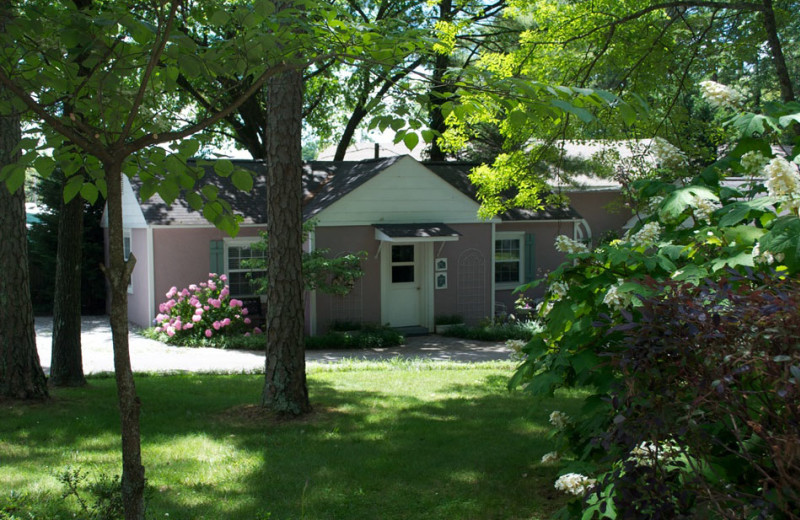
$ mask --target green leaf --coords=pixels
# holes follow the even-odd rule
[[[187,202],[192,209],[196,211],[200,211],[203,206],[203,201],[201,196],[195,192],[188,192],[185,197]]]
[[[161,197],[168,205],[172,203],[180,194],[180,188],[176,178],[173,177],[165,179],[158,187],[158,192]]]
[[[793,273],[800,270],[800,220],[795,216],[787,215],[776,219],[771,229],[763,235],[759,242],[762,251],[768,251],[774,255],[779,254],[784,255],[784,259],[780,262],[788,268]]]
[[[566,112],[571,113],[577,116],[582,122],[587,123],[592,121],[594,117],[589,111],[581,107],[577,107],[570,102],[563,100],[555,99],[551,101],[552,105],[561,109]]]
[[[233,173],[235,168],[233,164],[230,160],[226,159],[221,159],[214,163],[214,172],[221,177],[228,177]]]
[[[51,157],[47,156],[39,156],[34,160],[33,165],[40,177],[45,178],[49,178],[55,168],[56,164],[55,160]]]
[[[409,132],[403,137],[403,141],[405,145],[409,150],[413,150],[419,142],[419,136],[414,132]]]
[[[750,113],[746,113],[733,118],[731,121],[734,127],[745,137],[756,137],[764,134],[768,127],[774,130],[778,130],[778,125],[775,119],[771,117],[759,114]]]
[[[680,188],[667,195],[660,208],[659,215],[662,220],[669,221],[677,219],[687,208],[694,207],[694,203],[695,197],[716,201],[719,200],[716,194],[708,188],[701,186],[689,186]]]
[[[785,128],[789,126],[793,122],[800,123],[800,113],[794,113],[796,114],[791,114],[783,116],[779,118],[778,122],[780,126]]]
[[[729,243],[735,242],[738,244],[746,246],[751,246],[765,234],[765,229],[749,225],[741,225],[721,230],[724,236]]]
[[[227,10],[223,9],[220,9],[213,12],[209,20],[213,24],[221,27],[226,25],[230,21],[231,17]]]
[[[747,201],[738,201],[728,205],[720,210],[723,214],[718,224],[722,227],[726,227],[734,225],[746,220],[754,219],[759,217],[759,213],[765,211],[779,200],[773,197],[760,197],[755,199]]]
[[[241,168],[238,168],[233,171],[232,176],[232,181],[235,187],[241,191],[250,192],[253,188],[253,178],[250,172]]]
[[[70,178],[64,187],[64,191],[63,196],[65,204],[69,202],[75,197],[79,194],[83,187],[83,178],[79,176],[75,176]]]
[[[84,183],[80,190],[81,197],[85,200],[92,204],[96,202],[98,195],[98,190],[96,186],[92,183]]]
[[[211,185],[206,185],[201,188],[201,192],[204,197],[209,201],[215,201],[218,196],[218,187]]]

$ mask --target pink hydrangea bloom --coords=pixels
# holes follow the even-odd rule
[[[180,293],[181,296],[185,298],[186,296],[187,298],[190,294],[190,293],[185,287]]]
[[[178,287],[172,286],[166,294],[166,297],[171,299],[177,292],[177,288]]]
[[[190,284],[189,286],[189,290],[194,292],[198,291],[198,286],[195,284]]]
[[[220,292],[220,298],[226,298],[228,295],[229,297],[230,292],[227,286],[226,285]]]
[[[241,307],[243,306],[243,302],[241,300],[235,299],[231,299],[230,302],[230,307],[234,308],[237,307]]]
[[[189,330],[193,328],[194,326],[194,324],[192,323],[188,323],[183,326],[183,330]]]
[[[249,312],[248,308],[244,307],[243,307],[241,311],[241,314],[244,315],[248,315],[249,313]]]
[[[245,324],[250,324],[251,322],[250,318],[245,318],[244,321]]]
[[[202,320],[202,316],[198,314],[196,314],[192,316],[192,321],[194,322],[198,322]]]
[[[249,337],[251,334],[248,332],[244,334],[245,337]]]
[[[214,321],[212,325],[215,330],[219,330],[221,326],[221,325],[219,321]]]
[[[166,332],[169,337],[173,337],[175,333],[175,328],[173,327],[168,327]]]
[[[202,315],[204,312],[205,311],[201,308],[196,308],[194,312],[195,315]]]
[[[219,279],[222,281],[227,281],[228,278],[227,277],[225,274],[223,274],[219,276]]]
[[[206,337],[209,338],[211,337],[213,333],[210,329],[206,329],[204,334],[205,334]]]
[[[253,333],[256,334],[261,334],[262,332],[262,331],[259,327],[255,327],[253,330]]]
[[[210,306],[209,305],[205,305],[204,304],[203,309],[206,311],[210,310]]]
[[[228,326],[232,323],[231,322],[230,318],[224,318],[221,323],[222,326]]]

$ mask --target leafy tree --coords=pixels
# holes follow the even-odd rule
[[[796,87],[789,71],[797,68],[797,41],[792,31],[798,21],[788,13],[798,9],[795,2],[638,2],[511,2],[505,13],[527,27],[509,51],[484,53],[478,63],[478,72],[464,84],[474,86],[455,93],[460,109],[448,112],[451,129],[447,135],[453,149],[465,148],[474,134],[487,125],[496,125],[504,139],[505,150],[489,168],[483,168],[472,177],[488,205],[500,210],[507,201],[503,195],[509,182],[521,190],[516,198],[534,206],[540,203],[554,169],[550,167],[546,176],[529,174],[550,155],[554,143],[564,139],[621,139],[662,136],[677,144],[705,164],[713,161],[716,147],[724,141],[728,129],[720,127],[708,105],[698,98],[696,83],[719,74],[744,79],[756,64],[773,78],[777,89],[760,82],[758,99],[794,99]],[[630,101],[612,112],[610,103],[585,103],[567,110],[563,117],[524,117],[539,110],[537,104],[550,93],[537,85],[559,85],[605,91]],[[637,118],[638,107],[648,107],[651,117]],[[765,67],[765,60],[759,49],[769,49],[769,67]],[[717,72],[730,63],[738,64],[723,73]],[[532,86],[526,92],[518,87],[525,82]],[[743,25],[749,29],[743,32],[729,30]],[[784,55],[784,48],[790,49],[792,54]]]
[[[303,252],[302,259],[302,268],[305,290],[310,291],[318,291],[328,294],[346,295],[351,290],[355,282],[364,275],[360,264],[367,257],[367,252],[350,253],[337,257],[330,257],[329,249],[315,249],[309,252]],[[252,276],[251,283],[257,294],[267,294],[268,281],[266,277]],[[250,259],[242,262],[249,269],[255,271],[265,271],[268,263],[267,259]],[[269,241],[267,233],[261,233],[261,240],[251,245],[253,249],[269,251]],[[302,242],[306,242],[315,225],[314,221],[308,221],[303,224]]]
[[[109,264],[105,271],[111,287],[111,322],[114,340],[115,371],[122,424],[123,467],[122,481],[126,518],[143,518],[144,468],[141,463],[139,424],[139,403],[132,375],[128,348],[127,289],[136,257],[125,260],[122,236],[121,174],[141,176],[144,195],[157,191],[168,203],[178,195],[181,187],[191,189],[200,170],[186,167],[185,160],[198,150],[199,142],[185,138],[214,125],[242,104],[272,76],[324,58],[310,54],[302,65],[285,63],[276,58],[267,64],[263,55],[252,68],[249,59],[238,52],[241,48],[279,49],[277,42],[292,35],[286,31],[263,31],[262,26],[273,14],[270,2],[259,2],[251,9],[236,10],[234,17],[243,29],[235,43],[220,41],[218,46],[202,49],[174,30],[180,1],[154,4],[94,4],[90,9],[78,10],[69,4],[27,3],[18,10],[5,35],[3,48],[8,50],[0,64],[0,84],[17,97],[12,106],[25,108],[42,123],[39,129],[49,147],[62,152],[54,159],[37,155],[35,139],[22,143],[27,152],[18,163],[4,170],[4,177],[10,184],[24,177],[25,166],[35,163],[40,172],[50,172],[57,161],[69,178],[65,190],[66,201],[79,194],[92,201],[101,193],[107,197],[109,224]],[[159,102],[165,92],[174,92],[179,74],[194,77],[205,74],[207,65],[223,62],[230,67],[251,70],[254,79],[235,101],[205,119],[184,125]],[[235,234],[238,224],[228,208],[209,191],[186,195],[193,207],[202,208],[206,217],[222,229]],[[236,186],[247,189],[253,181],[240,171],[232,174]],[[63,53],[63,49],[84,44],[84,53]],[[148,9],[148,23],[135,16],[137,9]],[[184,140],[169,150],[154,145]],[[91,180],[75,174],[83,166]],[[82,65],[90,71],[87,75],[77,74]],[[62,111],[66,99],[74,111]]]
[[[627,350],[632,345],[622,339],[634,326],[660,330],[651,335],[650,346],[676,345],[670,338],[692,331],[693,308],[719,310],[724,321],[726,298],[690,288],[725,277],[724,292],[739,284],[748,291],[753,289],[750,273],[755,272],[765,280],[776,277],[795,278],[800,270],[800,172],[797,159],[798,147],[786,154],[773,144],[800,122],[800,106],[795,102],[772,105],[766,113],[732,113],[733,92],[718,84],[705,84],[708,101],[723,106],[730,125],[739,130],[739,139],[728,147],[725,155],[699,172],[681,151],[665,142],[660,145],[659,166],[686,180],[668,183],[658,178],[637,180],[631,187],[641,202],[641,221],[623,238],[592,250],[563,236],[556,244],[570,259],[547,277],[547,293],[538,312],[544,330],[523,349],[526,357],[511,381],[512,386],[523,384],[535,394],[547,394],[560,387],[591,386],[598,392],[587,400],[583,415],[570,428],[566,449],[578,460],[566,470],[590,470],[596,474],[615,468],[631,468],[622,460],[608,460],[609,444],[604,442],[614,431],[632,433],[633,424],[620,424],[642,411],[641,407],[622,412],[632,401],[621,403],[620,388],[629,388],[638,377],[625,362],[655,363],[659,354],[661,367],[647,365],[663,374],[676,369],[669,361],[677,358],[658,349],[648,361]],[[647,392],[635,406],[659,403],[676,391],[675,385],[694,389],[685,379],[661,388],[666,381],[651,375]],[[613,501],[630,502],[631,497],[606,486],[585,512],[598,512],[600,496],[614,495]],[[681,318],[663,322],[668,312],[641,308],[644,302],[685,311]],[[686,430],[665,416],[661,419],[678,439]],[[753,180],[738,186],[725,181],[732,172]],[[644,439],[628,440],[615,447],[626,454]],[[696,298],[694,305],[669,303],[672,298]],[[713,424],[721,436],[727,435],[724,424]],[[577,502],[569,511],[581,515]],[[734,341],[739,332],[724,339]],[[589,488],[581,488],[582,497]]]
[[[0,227],[3,231],[3,238],[0,242],[0,269],[4,273],[0,279],[0,397],[23,399],[40,399],[48,396],[45,376],[41,367],[36,346],[32,306],[30,293],[26,230],[25,192],[22,186],[25,178],[24,171],[21,177],[9,178],[0,173]],[[19,111],[12,109],[0,113],[0,171],[4,171],[19,160],[21,139],[20,116]],[[0,6],[0,34],[5,35],[9,25],[13,24],[10,2],[2,2]],[[6,87],[0,85],[0,103],[7,103],[12,96]]]

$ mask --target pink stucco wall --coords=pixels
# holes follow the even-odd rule
[[[447,258],[448,285],[446,289],[434,289],[435,316],[459,314],[467,324],[473,325],[482,319],[492,316],[492,226],[489,222],[478,224],[454,224],[450,226],[462,235],[458,241],[434,244],[434,258]]]
[[[569,194],[571,204],[587,221],[591,228],[594,245],[609,232],[619,233],[622,228],[632,216],[630,209],[624,204],[624,200],[619,191],[596,191],[594,192],[575,192]]]
[[[544,277],[563,262],[565,258],[563,254],[554,249],[555,238],[559,235],[573,236],[573,222],[550,222],[546,221],[538,222],[529,221],[527,222],[510,222],[497,224],[495,232],[521,232],[530,233],[535,236],[535,279],[539,279]],[[500,289],[496,291],[495,297],[499,308],[504,308],[508,312],[513,312],[515,300],[519,297],[519,293],[514,294],[513,289]],[[525,294],[535,299],[542,294],[543,288],[538,288]]]
[[[434,316],[460,314],[470,323],[491,315],[491,224],[477,224],[449,225],[463,235],[456,242],[434,242],[433,253],[435,258],[448,258],[448,288],[434,290]],[[381,323],[381,263],[376,254],[381,243],[376,239],[374,226],[352,226],[348,227],[317,227],[316,232],[316,249],[328,249],[334,256],[344,252],[367,251],[368,257],[361,265],[365,273],[350,293],[344,296],[334,296],[318,293],[316,299],[317,333],[325,333],[332,321],[351,321],[365,323]]]
[[[341,296],[316,293],[316,310],[317,334],[324,334],[332,321],[347,321],[378,324],[381,320],[380,279],[380,260],[376,256],[379,243],[374,237],[374,228],[370,226],[351,226],[349,227],[316,227],[315,232],[315,249],[328,249],[332,256],[338,256],[344,253],[366,251],[368,255],[366,260],[362,262],[363,277],[357,282],[349,294]]]

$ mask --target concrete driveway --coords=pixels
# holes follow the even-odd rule
[[[260,352],[171,346],[145,338],[133,330],[129,336],[132,366],[135,372],[218,372],[222,373],[263,372],[265,364],[265,354]],[[430,359],[436,361],[450,361],[467,363],[494,360],[509,360],[512,351],[502,343],[470,341],[434,335],[408,338],[404,346],[354,350],[306,351],[306,361],[310,363],[333,363],[348,359],[382,360],[397,357]],[[113,372],[113,353],[110,324],[107,316],[89,316],[82,319],[82,345],[84,373],[89,374],[107,372]],[[37,346],[42,366],[48,374],[51,362],[52,317],[37,317],[35,321]]]

